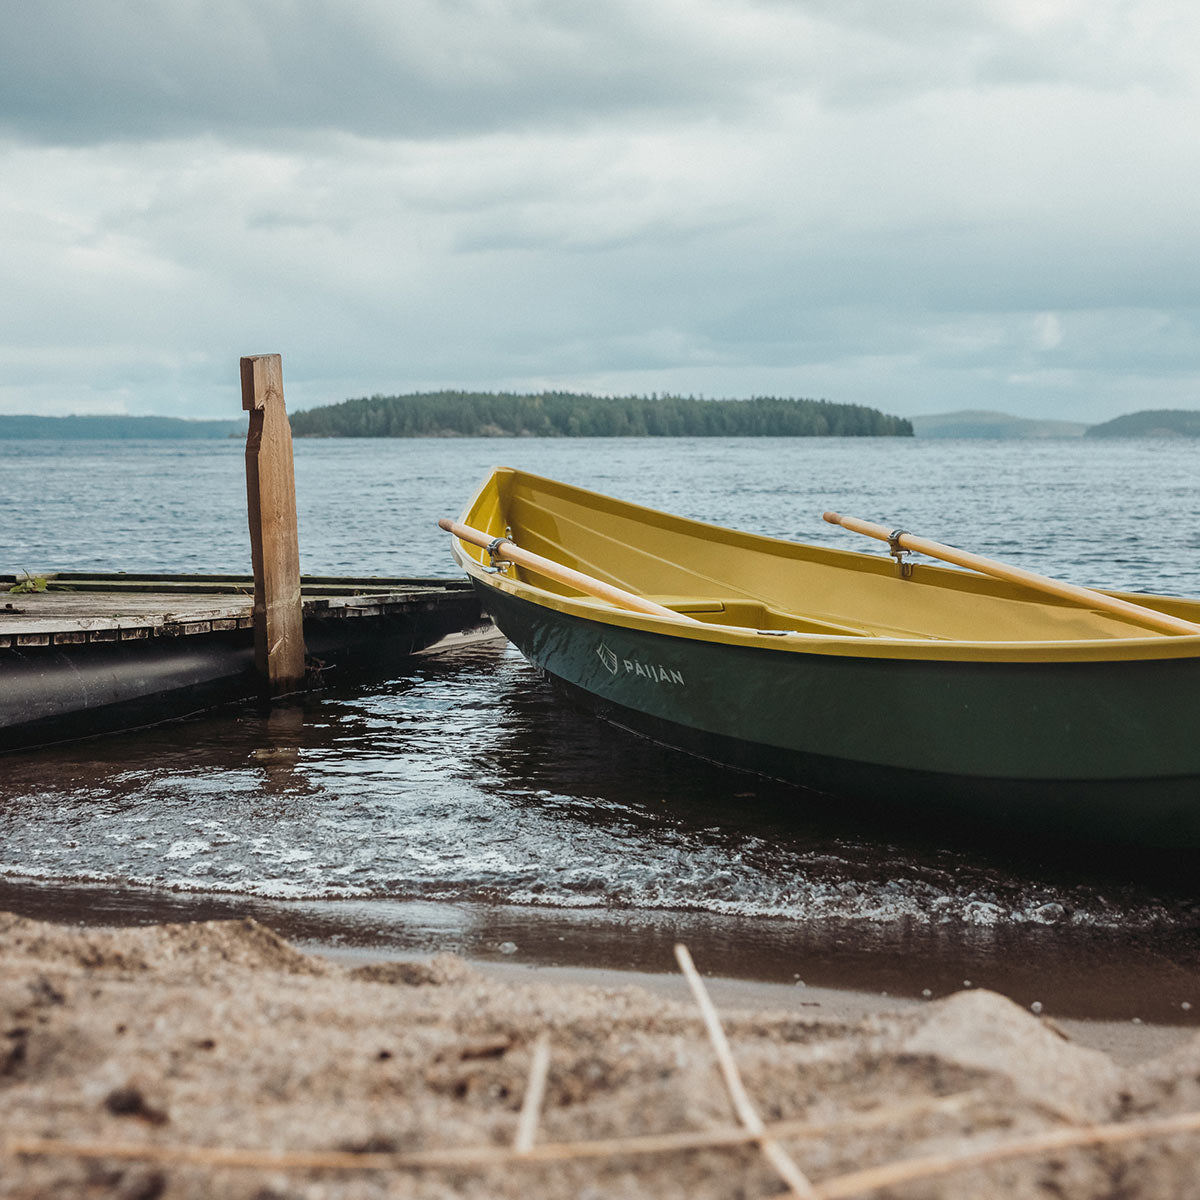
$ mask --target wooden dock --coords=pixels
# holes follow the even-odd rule
[[[256,665],[253,578],[229,575],[110,575],[59,573],[46,577],[46,591],[12,593],[23,577],[0,574],[0,752],[150,724],[264,693],[264,680]],[[307,675],[293,690],[380,675],[401,668],[409,655],[497,634],[467,580],[378,578],[360,579],[304,577],[301,589]]]
[[[225,575],[109,574],[59,572],[45,576],[45,591],[13,593],[11,589],[23,583],[26,576],[0,574],[0,649],[173,638],[253,628],[254,579],[250,576]],[[471,626],[484,623],[467,581],[429,578],[383,578],[355,579],[305,576],[301,580],[302,613],[306,623],[394,616],[412,617],[453,608],[452,624],[463,619]]]

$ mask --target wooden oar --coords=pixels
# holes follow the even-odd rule
[[[1200,625],[1158,611],[1141,605],[1109,596],[1095,590],[1067,583],[901,531],[888,530],[885,526],[832,512],[824,512],[824,521],[888,543],[891,548],[920,553],[1092,608],[1109,612],[1163,632],[1184,635],[1200,635]]]
[[[488,549],[493,558],[504,559],[525,567],[543,576],[627,610],[699,624],[695,619],[527,550],[504,538],[493,538],[487,533],[443,517],[438,526],[461,540]]]

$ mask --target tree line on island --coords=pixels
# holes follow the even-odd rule
[[[1086,436],[1105,438],[1156,438],[1200,437],[1200,410],[1145,410],[1123,415],[1098,425],[1087,427]]]
[[[746,400],[708,400],[674,396],[611,398],[552,392],[536,396],[488,393],[443,392],[350,401],[291,414],[293,430],[300,437],[590,436],[913,436],[923,439],[1140,438],[1145,439],[1200,438],[1200,410],[1143,410],[1091,426],[1076,422],[1022,418],[996,412],[971,410],[901,419],[862,406],[762,397]],[[0,415],[0,440],[153,439],[245,438],[246,420],[202,420],[155,416],[99,415],[50,417],[27,414]]]
[[[765,397],[736,400],[719,400],[670,395],[612,397],[560,392],[529,394],[445,391],[355,399],[295,413],[290,422],[297,437],[566,437],[913,436],[911,422],[867,407],[819,400]]]

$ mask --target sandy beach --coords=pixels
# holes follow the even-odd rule
[[[611,973],[481,968],[448,954],[421,961],[367,963],[305,954],[251,920],[111,930],[80,929],[0,914],[0,1108],[4,1112],[0,1197],[38,1197],[419,1197],[749,1197],[791,1193],[821,1196],[1181,1197],[1200,1194],[1200,1117],[1200,1038],[1177,1028],[1114,1041],[1117,1057],[1095,1047],[1113,1034],[1086,1022],[1051,1023],[983,989],[901,1006],[810,991],[715,982],[710,989],[747,1099],[767,1129],[757,1140],[747,1135],[699,1008],[682,976],[619,986]],[[867,1169],[900,1163],[885,1187]],[[777,1155],[799,1172],[789,1185]]]

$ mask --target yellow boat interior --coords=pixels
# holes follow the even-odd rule
[[[827,653],[866,653],[865,639],[878,654],[881,643],[905,643],[920,656],[945,657],[950,648],[1037,646],[1039,657],[1076,657],[1085,645],[1107,657],[1198,655],[1199,637],[1165,634],[1127,619],[972,572],[918,563],[905,575],[889,554],[837,550],[741,532],[668,514],[514,469],[496,467],[465,510],[460,521],[495,537],[508,537],[524,549],[658,603],[711,628],[689,635],[741,641],[740,632],[794,648],[822,643]],[[621,623],[664,625],[664,619],[614,610],[610,605],[516,564],[491,574],[487,550],[456,541],[458,559],[472,575],[498,588],[550,606]],[[1200,621],[1200,601],[1112,592],[1116,596],[1192,621]],[[683,623],[670,631],[689,636]]]

